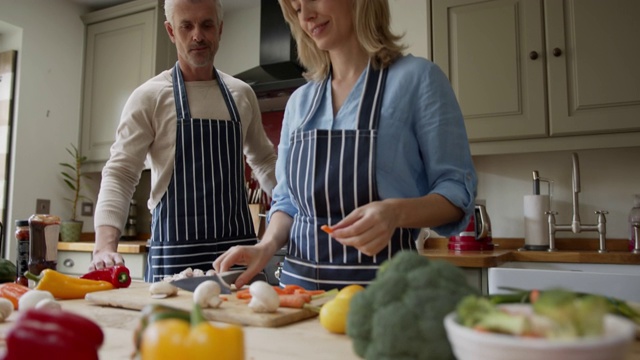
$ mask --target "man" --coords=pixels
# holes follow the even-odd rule
[[[219,46],[223,25],[221,0],[165,0],[165,27],[177,50],[178,60],[176,66],[147,81],[133,92],[125,105],[109,160],[103,169],[101,186],[95,213],[96,244],[90,269],[109,267],[124,262],[116,248],[127,216],[128,205],[139,179],[146,157],[151,167],[151,192],[148,206],[152,213],[151,242],[145,281],[152,282],[177,273],[188,267],[210,270],[216,257],[234,245],[256,244],[256,240],[244,187],[244,155],[264,190],[269,194],[275,183],[274,169],[276,158],[275,152],[262,127],[256,96],[246,83],[214,69],[214,58]]]

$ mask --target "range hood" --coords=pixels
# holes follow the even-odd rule
[[[233,76],[244,81],[250,85],[259,97],[270,97],[283,93],[289,92],[307,82],[302,76],[304,70],[297,61],[297,51],[295,42],[292,37],[288,26],[285,21],[278,1],[272,0],[261,0],[260,19],[260,44],[259,55],[260,61],[258,66],[242,72]]]

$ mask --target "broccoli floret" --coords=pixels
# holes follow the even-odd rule
[[[352,338],[354,350],[359,356],[369,360],[423,360],[453,359],[454,357],[444,328],[443,319],[449,313],[455,310],[457,303],[466,296],[472,294],[478,295],[478,291],[469,285],[461,269],[445,261],[431,261],[414,251],[404,251],[397,254],[383,265],[376,278],[365,290],[353,296],[347,322],[347,335]]]

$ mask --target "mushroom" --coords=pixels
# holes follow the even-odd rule
[[[33,289],[28,291],[20,297],[18,304],[18,309],[22,311],[27,310],[31,308],[35,308],[38,303],[43,300],[49,299],[50,300],[54,300],[53,295],[48,291],[41,290],[37,290]]]
[[[13,303],[9,300],[5,298],[0,297],[0,322],[4,322],[10,315],[13,312],[14,308]]]
[[[254,312],[261,313],[269,313],[274,312],[278,309],[280,302],[279,295],[271,285],[264,281],[255,281],[250,285],[249,290],[252,297],[248,305]]]
[[[220,285],[216,282],[212,280],[206,280],[199,284],[196,288],[193,294],[193,299],[194,303],[199,304],[203,308],[218,308],[221,304],[223,300],[219,297],[221,290]]]
[[[62,307],[59,302],[58,302],[54,299],[50,299],[46,298],[41,300],[36,303],[35,308],[38,309],[43,309],[57,311],[55,310],[60,310],[63,308]]]
[[[177,295],[178,291],[178,288],[166,281],[154,282],[156,283],[151,284],[149,289],[152,298],[156,298],[158,299],[165,298],[171,296]]]

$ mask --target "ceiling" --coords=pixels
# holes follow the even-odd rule
[[[90,8],[91,11],[105,8],[127,2],[134,1],[132,0],[67,0],[74,3],[84,5]],[[228,12],[236,10],[250,8],[259,5],[259,0],[222,0],[224,11]]]

